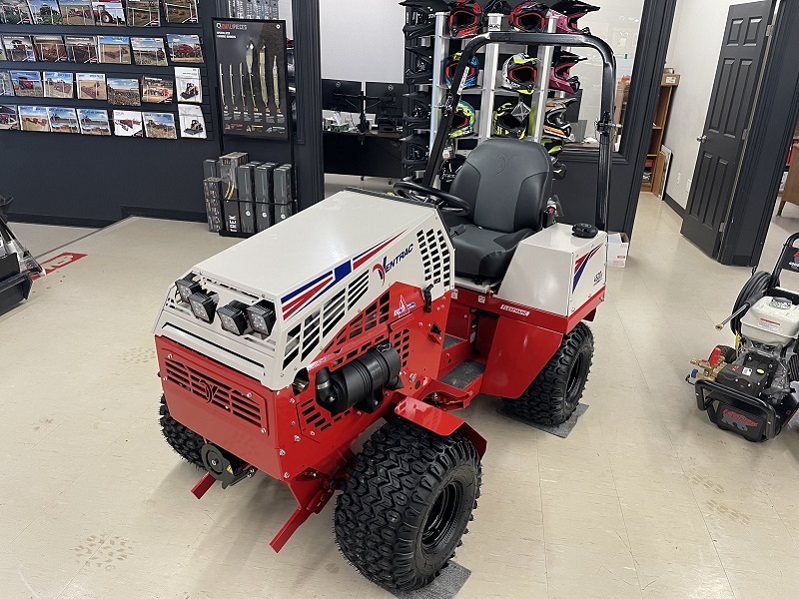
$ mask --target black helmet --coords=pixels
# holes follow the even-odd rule
[[[579,29],[577,21],[587,13],[600,10],[600,7],[589,4],[580,0],[564,0],[558,2],[551,7],[553,11],[565,16],[565,26],[559,22],[558,33],[578,33],[590,34],[589,28]]]
[[[440,182],[443,190],[447,191],[454,180],[456,173],[465,162],[466,158],[460,154],[455,154],[449,159],[444,161],[441,166],[439,173]]]
[[[523,139],[526,134],[530,109],[522,102],[515,104],[508,102],[498,107],[495,111],[493,117],[493,126],[492,135],[500,137],[513,137],[519,139]]]
[[[546,31],[547,17],[549,10],[548,6],[540,2],[526,1],[518,5],[510,12],[509,21],[509,25],[514,31],[530,33]]]

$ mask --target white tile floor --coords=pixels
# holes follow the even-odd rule
[[[499,416],[495,398],[482,398],[465,415],[489,440],[482,500],[457,561],[473,572],[459,598],[600,599],[795,599],[799,588],[799,439],[792,429],[767,444],[752,444],[712,426],[694,406],[692,389],[683,381],[691,356],[703,355],[730,334],[715,332],[713,323],[724,317],[749,272],[711,262],[678,234],[680,218],[650,195],[641,201],[628,268],[610,272],[608,297],[594,325],[597,353],[584,401],[591,406],[566,441]],[[374,599],[391,597],[361,578],[337,553],[331,532],[332,502],[322,515],[313,517],[277,556],[266,545],[293,505],[283,486],[262,476],[225,491],[215,487],[199,502],[188,493],[198,474],[170,451],[161,438],[157,422],[159,388],[150,329],[168,284],[192,264],[234,243],[207,233],[200,224],[131,219],[67,246],[89,256],[36,284],[31,300],[0,319],[0,411],[3,475],[0,481],[0,598],[5,599],[188,599],[313,598]],[[765,253],[771,261],[787,232],[798,230],[799,209],[788,205],[785,216],[775,220]]]

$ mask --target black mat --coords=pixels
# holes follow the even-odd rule
[[[498,409],[499,413],[516,421],[541,430],[552,434],[562,438],[566,438],[575,426],[579,417],[590,407],[587,404],[579,403],[572,415],[568,420],[561,424],[552,426],[535,423],[521,418],[512,412],[504,405]]]
[[[451,599],[456,596],[471,575],[471,571],[454,562],[450,561],[437,578],[430,584],[423,588],[416,591],[408,592],[393,591],[392,593],[399,599]]]

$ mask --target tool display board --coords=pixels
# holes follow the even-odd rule
[[[288,98],[286,48],[286,21],[215,19],[214,24],[214,40],[216,51],[216,71],[219,82],[219,90],[224,134],[280,140],[288,140],[290,133],[290,105]]]

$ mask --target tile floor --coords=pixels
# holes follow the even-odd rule
[[[713,324],[724,317],[749,272],[713,263],[679,235],[679,217],[652,196],[642,196],[628,268],[609,272],[608,298],[595,322],[596,358],[584,401],[591,406],[566,441],[498,416],[494,397],[477,402],[465,415],[489,440],[482,500],[457,561],[473,572],[458,598],[557,599],[794,599],[799,587],[799,439],[794,429],[765,444],[753,444],[710,425],[694,406],[692,389],[683,381],[691,356],[702,356],[730,335],[714,331]],[[332,503],[303,527],[279,555],[266,545],[294,505],[284,487],[262,476],[224,492],[216,486],[199,502],[188,493],[199,474],[173,454],[161,439],[157,419],[159,389],[150,330],[168,284],[199,260],[235,243],[206,233],[202,225],[131,218],[67,246],[89,256],[36,283],[31,300],[0,319],[0,410],[3,474],[0,484],[0,594],[1,599],[224,599],[277,598],[374,599],[391,597],[360,577],[337,553],[331,532]],[[788,206],[784,217],[776,219],[764,254],[771,261],[788,231],[798,230],[799,208]]]

